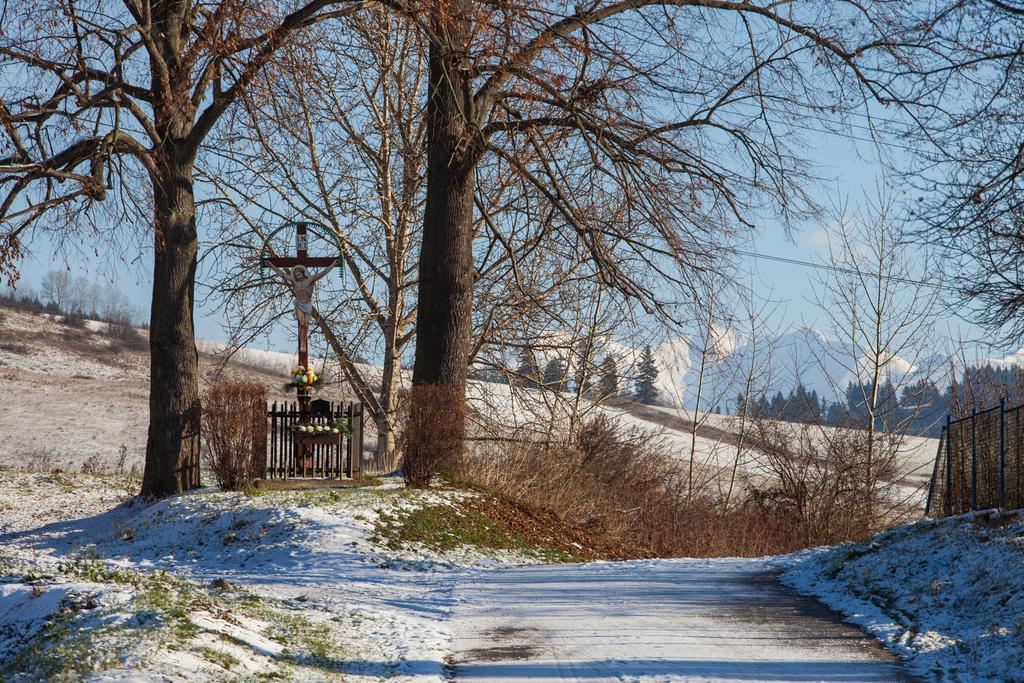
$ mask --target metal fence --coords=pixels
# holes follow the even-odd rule
[[[1024,508],[1024,405],[1008,408],[1004,398],[998,406],[981,411],[974,411],[970,416],[955,420],[948,417],[941,433],[926,505],[926,516],[948,516],[975,510],[993,508]]]

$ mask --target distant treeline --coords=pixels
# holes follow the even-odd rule
[[[540,361],[542,354],[530,347],[524,347],[521,351],[518,365],[514,368],[504,366],[478,367],[471,368],[469,374],[470,379],[517,386],[532,389],[547,389],[561,392],[578,391],[592,398],[630,397],[643,404],[672,406],[672,402],[658,390],[658,380],[660,373],[651,345],[647,345],[641,350],[636,368],[631,368],[630,376],[621,376],[619,359],[611,354],[604,356],[600,362],[588,364],[571,372],[561,355],[551,357],[541,366]]]
[[[957,417],[969,415],[972,409],[981,410],[996,405],[1004,397],[1010,407],[1024,403],[1024,369],[1019,366],[997,367],[987,365],[965,368],[949,385],[941,388],[930,380],[922,380],[898,390],[890,380],[879,385],[875,413],[875,427],[880,430],[899,430],[922,435],[937,436],[947,415]],[[835,426],[863,426],[867,424],[873,391],[873,385],[852,383],[847,385],[842,401],[831,401],[800,384],[786,394],[778,390],[774,395],[760,394],[752,399],[749,406],[745,406],[746,397],[741,395],[736,398],[737,415],[746,409],[746,415],[794,422]]]
[[[97,283],[82,275],[74,277],[65,271],[53,270],[44,276],[38,290],[31,288],[0,288],[0,302],[7,307],[30,312],[47,313],[74,318],[95,320],[119,326],[139,326],[141,317],[138,309],[132,306],[123,292],[111,283]]]

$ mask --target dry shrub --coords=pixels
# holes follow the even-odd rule
[[[202,418],[204,449],[204,465],[211,470],[223,490],[238,490],[244,488],[262,475],[266,456],[267,421],[266,390],[262,385],[242,382],[220,382],[211,386],[205,393],[202,400],[203,407]]]
[[[889,523],[898,503],[896,485],[898,443],[889,434],[875,434],[871,483],[867,482],[867,431],[842,428],[824,430],[815,426],[757,420],[754,425],[752,439],[754,448],[761,454],[761,463],[770,475],[761,482],[750,486],[749,502],[765,514],[792,520],[801,545],[806,547],[862,538]]]
[[[107,335],[111,341],[111,349],[116,352],[127,350],[128,351],[144,351],[148,349],[148,340],[141,334],[137,328],[130,324],[109,323],[107,329]]]
[[[104,473],[106,469],[101,459],[98,454],[92,454],[83,462],[80,468],[80,473],[91,475],[96,475]]]
[[[409,487],[426,488],[435,475],[447,472],[460,457],[464,440],[465,402],[463,392],[456,388],[437,385],[416,385],[410,392],[408,404],[408,414],[403,435],[405,457],[403,471],[405,482]]]
[[[673,455],[666,443],[653,432],[637,429],[626,431],[608,416],[600,416],[584,424],[571,442],[547,447],[536,444],[518,443],[497,454],[463,458],[459,475],[526,505],[551,512],[567,523],[584,530],[605,544],[631,547],[630,556],[757,556],[796,549],[800,543],[791,519],[767,514],[751,505],[726,507],[710,492],[687,498],[687,462]]]

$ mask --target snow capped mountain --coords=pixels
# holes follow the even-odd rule
[[[702,383],[701,402],[703,407],[729,409],[734,406],[737,395],[743,391],[749,376],[753,392],[771,394],[780,391],[786,394],[800,383],[831,401],[841,397],[848,384],[856,379],[858,365],[863,377],[871,362],[865,357],[854,357],[852,347],[810,327],[799,327],[773,338],[750,340],[730,332],[713,332],[714,337],[706,343],[699,337],[681,337],[667,341],[653,350],[660,372],[658,384],[666,400],[690,408],[695,406],[698,385]],[[910,360],[897,356],[890,357],[882,378],[902,387],[928,375],[939,385],[948,383],[948,356],[936,354],[929,357]],[[1024,348],[1014,354],[991,360],[993,364],[1024,364]],[[629,351],[622,356],[626,365],[639,356],[639,352]]]

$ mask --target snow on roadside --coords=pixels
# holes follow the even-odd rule
[[[802,593],[813,595],[868,631],[905,659],[914,673],[933,680],[1024,681],[1024,511],[1004,513],[990,511],[938,520],[927,520],[882,532],[866,542],[804,551],[779,560],[786,569],[781,579]]]
[[[336,680],[343,674],[346,681],[443,681],[450,638],[448,619],[456,579],[478,569],[537,561],[526,554],[465,548],[444,552],[406,545],[391,547],[376,536],[377,521],[427,505],[449,504],[464,493],[439,491],[409,492],[394,484],[365,489],[276,492],[249,495],[206,489],[148,504],[138,500],[122,503],[112,479],[79,475],[44,475],[4,471],[0,479],[0,578],[0,619],[0,641],[7,631],[25,634],[0,654],[0,679],[6,675],[31,680],[69,660],[65,653],[97,649],[104,659],[81,665],[108,680],[159,675],[168,680],[217,680],[259,671],[276,671],[290,680]],[[4,671],[9,654],[21,649],[30,668]],[[72,608],[63,602],[68,595],[88,595],[89,609]],[[88,634],[109,632],[109,643],[95,643]],[[31,613],[31,629],[18,619]],[[22,609],[27,599],[34,610]]]

